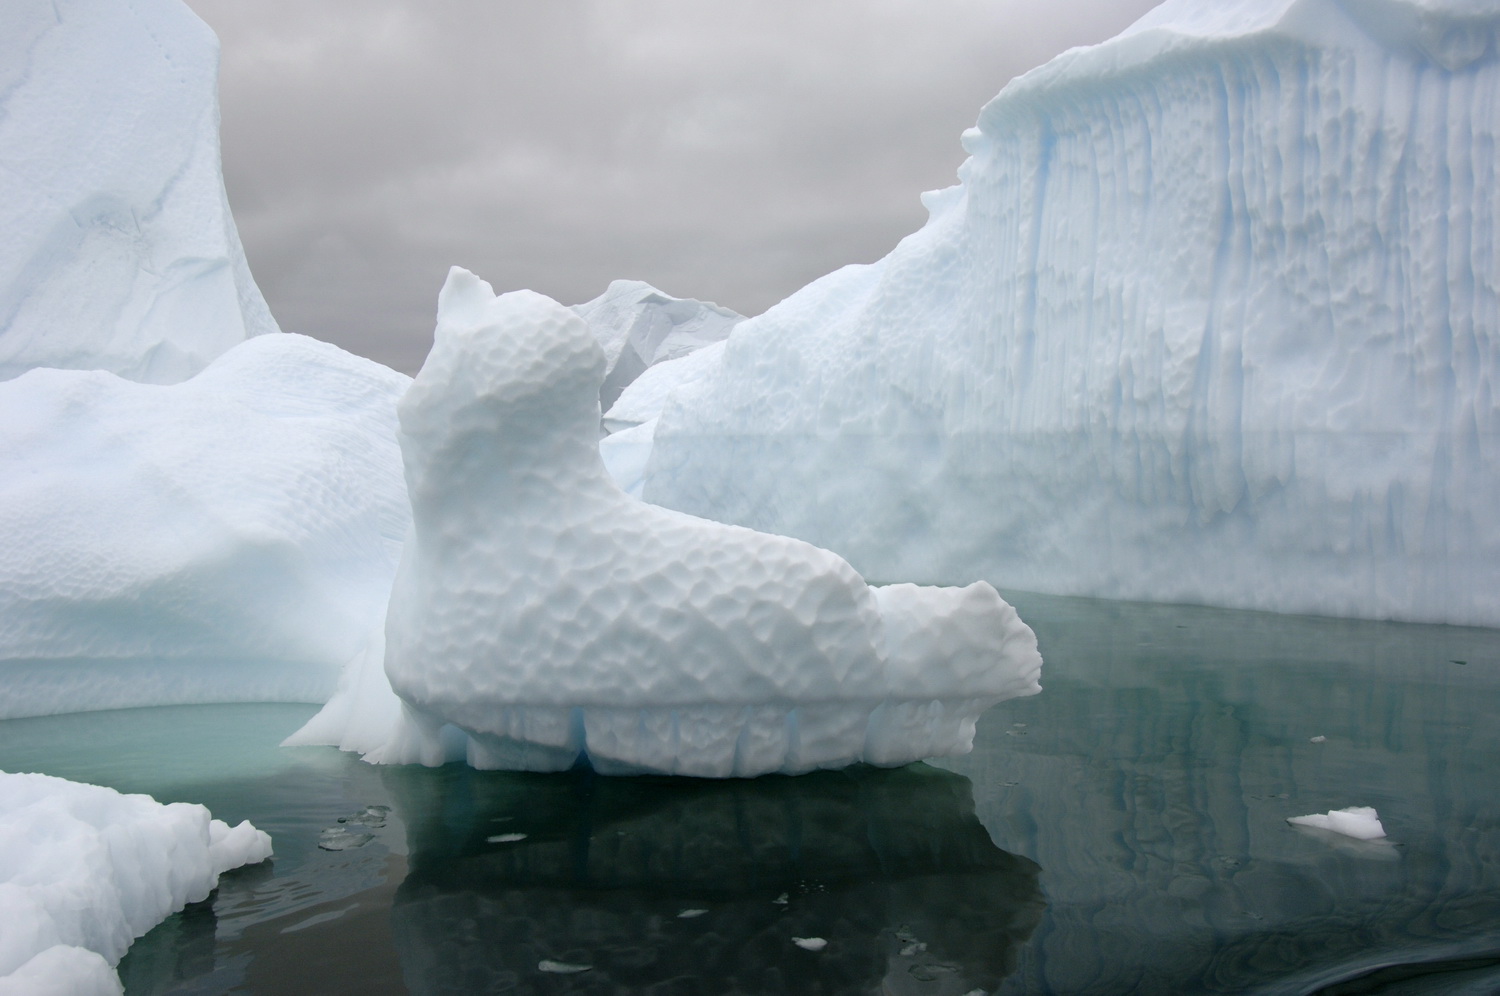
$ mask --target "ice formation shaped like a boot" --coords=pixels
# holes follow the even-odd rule
[[[374,651],[296,742],[339,742],[383,763],[440,763],[461,743],[475,767],[556,770],[586,760],[602,773],[657,772],[721,777],[804,771],[864,761],[887,766],[970,749],[976,717],[997,701],[1038,691],[1039,658],[1033,633],[986,582],[954,590],[901,585],[872,589],[841,557],[801,541],[695,518],[630,499],[606,475],[597,448],[603,353],[582,318],[542,295],[523,291],[496,297],[487,283],[455,267],[441,292],[435,346],[399,408],[400,438],[414,518],[387,612],[384,670],[402,708],[369,694],[380,655]]]

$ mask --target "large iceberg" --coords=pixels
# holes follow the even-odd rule
[[[217,90],[218,44],[212,32],[179,0],[7,0],[0,8],[0,381],[37,366],[109,370],[140,382],[169,383],[184,380],[240,340],[278,328],[249,272],[224,191],[219,159]]]
[[[442,763],[460,748],[475,767],[558,771],[585,759],[602,773],[653,772],[723,777],[839,766],[862,760],[886,766],[969,749],[978,714],[1000,700],[1039,691],[1036,637],[986,582],[945,590],[902,584],[872,590],[840,557],[800,541],[707,521],[631,500],[608,478],[598,453],[599,393],[607,359],[583,320],[546,297],[525,291],[498,297],[476,276],[455,267],[441,292],[434,348],[399,406],[400,434],[414,522],[391,593],[382,654],[363,654],[325,711],[290,742],[337,742],[384,763]]]
[[[335,688],[341,665],[357,654],[382,616],[410,516],[395,437],[395,406],[410,378],[307,337],[277,333],[244,341],[187,382],[173,385],[137,384],[107,372],[37,369],[0,384],[0,672],[0,718],[126,706],[212,701],[324,701]]]
[[[133,941],[173,912],[208,897],[223,871],[266,860],[272,853],[270,838],[246,821],[233,827],[212,818],[204,806],[181,803],[163,805],[145,795],[123,795],[111,789],[43,775],[0,772],[0,996],[90,996],[123,992],[113,968]]]
[[[1500,625],[1500,163],[1500,5],[1469,0],[1170,0],[1112,41],[1067,53],[1009,84],[965,135],[961,185],[924,196],[931,220],[879,263],[838,270],[734,329],[714,369],[677,387],[621,466],[644,476],[644,498],[682,511],[794,536],[839,552],[867,577],[954,583],[986,576],[1020,589],[1297,612]]]

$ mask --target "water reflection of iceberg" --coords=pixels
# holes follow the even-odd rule
[[[917,764],[900,770],[852,769],[801,776],[719,781],[478,772],[464,767],[382,771],[408,829],[410,871],[394,898],[393,929],[406,983],[414,994],[513,992],[640,993],[929,993],[947,996],[992,989],[1015,968],[1018,949],[1038,924],[1043,906],[1036,864],[998,849],[975,816],[968,779]],[[793,938],[825,938],[823,950],[805,951]]]

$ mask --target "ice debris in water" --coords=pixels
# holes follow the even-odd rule
[[[385,827],[392,807],[384,805],[371,805],[366,807],[358,813],[353,815],[339,818],[338,823],[354,826],[362,826],[377,829]]]
[[[146,795],[125,795],[111,789],[43,775],[0,773],[0,992],[19,994],[47,993],[88,994],[121,992],[113,967],[133,941],[178,909],[208,897],[223,871],[266,860],[272,855],[271,838],[245,821],[233,827],[213,818],[204,806],[184,803],[161,804]]]
[[[490,836],[485,839],[490,843],[509,843],[518,842],[527,838],[527,833],[508,833]]]
[[[641,503],[625,495],[606,475],[598,453],[598,390],[606,358],[585,323],[569,310],[529,290],[496,297],[488,283],[455,266],[440,294],[434,347],[399,407],[400,435],[414,520],[391,593],[382,654],[364,653],[341,679],[339,692],[292,742],[332,742],[359,749],[373,762],[438,764],[465,754],[474,767],[563,771],[583,759],[602,773],[652,772],[717,777],[800,772],[863,761],[889,766],[970,749],[977,715],[998,701],[1040,691],[1036,636],[987,582],[954,589],[900,584],[871,588],[842,558],[801,541],[711,522]]]
[[[792,937],[791,939],[796,946],[805,950],[815,952],[823,950],[827,946],[828,942],[825,938],[819,937]]]
[[[680,911],[676,916],[681,919],[690,919],[699,917],[706,914],[708,910],[701,908],[688,908]]]
[[[591,970],[592,965],[565,962],[548,959],[544,959],[538,962],[538,970],[545,973],[558,974],[576,974]]]
[[[1350,807],[1342,810],[1334,810],[1327,813],[1287,818],[1289,824],[1325,830],[1361,840],[1375,840],[1387,836],[1374,807]]]
[[[352,849],[364,846],[374,839],[374,835],[370,833],[353,832],[341,826],[322,830],[319,836],[318,847],[328,851],[340,851]]]

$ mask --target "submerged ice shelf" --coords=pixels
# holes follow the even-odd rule
[[[292,742],[339,742],[383,763],[441,763],[460,749],[476,767],[559,770],[585,757],[596,770],[722,776],[804,771],[860,761],[888,765],[968,750],[979,713],[1002,699],[1037,692],[1040,663],[1034,634],[986,582],[959,589],[895,585],[872,590],[840,557],[800,541],[711,522],[637,502],[611,482],[598,455],[598,399],[607,358],[583,321],[559,304],[528,291],[496,297],[487,283],[456,267],[441,292],[435,347],[399,407],[400,435],[414,519],[387,611],[383,656],[377,639],[347,674],[335,699]]]

